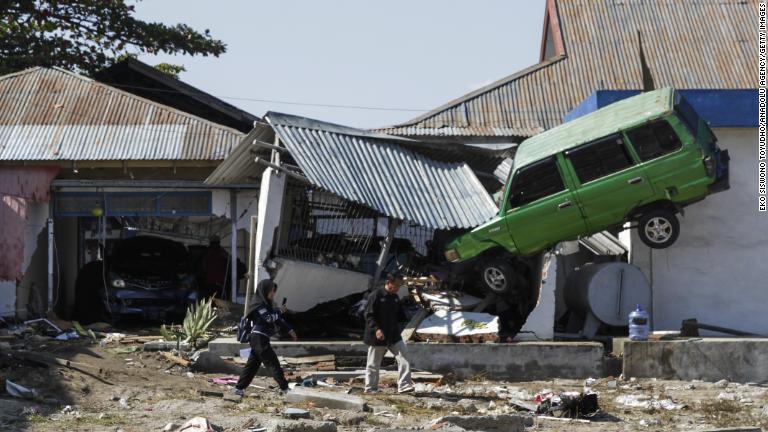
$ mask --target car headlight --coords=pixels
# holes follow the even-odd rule
[[[125,288],[126,286],[125,280],[117,278],[119,279],[113,279],[112,282],[112,286],[116,288]]]
[[[458,252],[454,249],[448,249],[450,250],[446,250],[445,255],[446,259],[451,262],[456,262],[460,260],[460,257]]]

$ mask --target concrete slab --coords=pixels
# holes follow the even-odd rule
[[[603,345],[595,342],[521,342],[508,344],[479,344],[417,343],[408,345],[408,354],[413,368],[440,373],[453,373],[461,379],[482,374],[489,378],[516,381],[546,380],[555,378],[578,379],[604,377],[603,357],[604,353]]]
[[[284,400],[289,403],[302,403],[311,402],[317,407],[321,407],[359,412],[365,411],[366,407],[365,401],[359,397],[336,393],[313,390],[297,387],[287,393]]]
[[[604,348],[599,342],[518,342],[510,344],[462,344],[440,343],[408,343],[408,354],[413,368],[436,373],[455,373],[460,379],[485,373],[488,378],[524,381],[564,378],[579,379],[605,376],[603,362]],[[321,341],[297,342],[277,341],[272,344],[278,355],[289,357],[332,354],[339,356],[367,356],[367,346],[361,342],[349,341]],[[209,343],[209,351],[221,356],[238,356],[239,350],[248,346],[239,343],[233,338],[220,338]]]
[[[768,381],[768,338],[706,338],[700,339],[661,341],[629,341],[624,343],[623,372],[626,377],[654,377],[662,379],[691,380],[698,379],[714,382],[723,379],[739,383]]]
[[[333,354],[337,356],[367,356],[367,346],[360,341],[301,341],[297,342],[289,341],[273,341],[271,344],[278,355],[285,357],[300,357],[326,355]],[[235,338],[218,338],[208,343],[208,347],[209,351],[220,356],[230,357],[234,357],[238,356],[241,349],[249,348],[248,344],[239,343]]]

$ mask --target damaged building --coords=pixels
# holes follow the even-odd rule
[[[132,81],[109,69],[100,74],[104,80],[113,75],[129,84],[123,89],[56,68],[35,68],[0,77],[0,148],[3,243],[0,280],[0,316],[23,318],[38,316],[52,309],[61,317],[69,318],[98,309],[107,294],[112,305],[126,314],[159,316],[181,304],[181,313],[196,283],[193,266],[205,255],[210,237],[218,236],[226,254],[237,257],[226,264],[232,267],[247,260],[247,235],[249,215],[256,212],[256,196],[252,190],[238,190],[235,185],[211,188],[202,182],[246,134],[239,130],[250,130],[256,118],[191,87],[173,82],[176,104],[198,115],[133,94],[130,90],[159,88],[170,79],[149,67],[133,60],[112,68],[139,67]],[[241,263],[240,268],[226,273],[232,277],[220,282],[221,297],[243,298],[245,286],[240,277],[246,270]],[[150,288],[176,283],[179,289],[171,296],[162,296]],[[152,267],[165,273],[163,266],[178,266],[163,277],[130,266]],[[146,287],[147,296],[131,296],[126,286]],[[204,118],[228,119],[228,126]]]

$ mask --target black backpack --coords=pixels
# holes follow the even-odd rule
[[[250,337],[253,327],[253,323],[247,316],[241,318],[237,326],[237,338],[238,342],[243,343],[249,343]]]

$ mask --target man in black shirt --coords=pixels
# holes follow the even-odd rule
[[[397,360],[399,377],[398,382],[398,393],[414,392],[414,387],[411,377],[410,366],[407,359],[406,346],[401,337],[398,320],[401,310],[400,300],[397,294],[402,284],[402,276],[398,274],[389,274],[383,288],[375,289],[369,296],[365,313],[366,323],[364,342],[369,346],[368,350],[365,380],[365,392],[369,393],[378,391],[379,369],[384,356],[387,351],[391,351]]]

